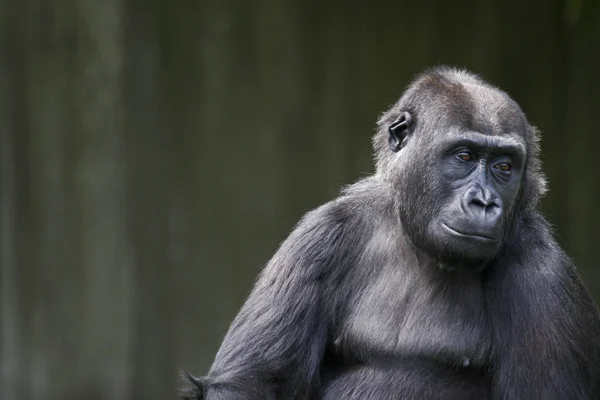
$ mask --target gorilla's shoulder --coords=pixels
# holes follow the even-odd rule
[[[393,199],[391,189],[384,183],[373,177],[368,177],[348,186],[344,187],[338,197],[305,214],[300,222],[299,226],[319,227],[340,230],[361,228],[362,233],[368,232],[368,227],[375,225],[380,219],[390,217],[386,214],[392,211]]]
[[[306,213],[298,223],[287,241],[298,249],[304,249],[305,256],[331,260],[341,257],[351,257],[354,253],[358,254],[371,237],[378,224],[384,219],[387,208],[388,191],[383,184],[372,178],[366,178],[343,189],[340,196]]]

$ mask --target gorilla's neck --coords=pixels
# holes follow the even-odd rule
[[[436,256],[436,263],[440,271],[452,272],[453,271],[468,271],[476,274],[480,273],[493,261],[489,259],[483,259],[471,258],[467,255],[453,252],[444,252]]]
[[[481,261],[477,262],[465,261],[459,261],[449,262],[451,261],[438,260],[437,265],[440,271],[447,272],[452,272],[461,271],[470,272],[475,274],[479,274],[485,269],[488,264],[488,262]]]

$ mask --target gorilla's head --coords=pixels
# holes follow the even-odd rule
[[[545,181],[540,169],[538,135],[536,131],[528,122],[519,105],[505,93],[468,72],[442,67],[425,72],[410,85],[397,103],[380,117],[378,132],[374,139],[377,161],[377,175],[392,184],[395,189],[400,222],[413,243],[441,261],[459,267],[481,267],[496,256],[510,236],[519,217],[536,208],[540,197],[545,192]]]

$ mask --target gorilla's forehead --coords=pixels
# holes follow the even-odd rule
[[[417,105],[416,110],[422,121],[434,124],[428,128],[435,131],[452,126],[459,126],[466,130],[480,132],[488,135],[525,134],[528,130],[528,123],[524,114],[518,104],[505,92],[473,76],[454,71],[446,73],[429,75],[416,82],[406,99],[409,104]]]
[[[470,112],[472,117],[468,120],[472,126],[467,127],[480,132],[492,135],[500,134],[523,133],[526,131],[528,125],[524,115],[518,104],[505,93],[495,88],[485,86],[476,84],[467,83],[463,85],[466,95],[470,98],[469,107],[465,111]]]

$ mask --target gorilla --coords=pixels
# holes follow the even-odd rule
[[[568,257],[555,241],[551,228],[539,211],[538,203],[546,188],[539,155],[539,134],[510,95],[466,70],[439,66],[418,75],[395,104],[380,117],[373,141],[376,159],[376,173],[344,189],[338,198],[307,213],[264,268],[252,291],[230,327],[207,376],[197,377],[184,373],[189,385],[181,392],[184,399],[321,399],[325,400],[466,399],[600,399],[600,313]]]

